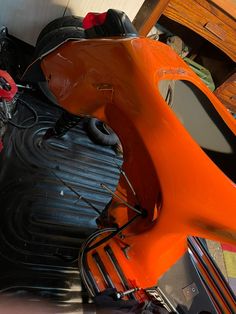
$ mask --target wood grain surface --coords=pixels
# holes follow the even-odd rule
[[[226,12],[223,7],[218,7],[213,1],[199,0],[189,0],[185,1],[179,0],[171,0],[163,14],[167,16],[167,17],[191,29],[206,39],[226,53],[232,60],[236,61],[236,23],[235,19]],[[232,4],[232,9],[235,9],[236,5]]]
[[[235,73],[229,77],[222,85],[218,87],[214,93],[225,106],[233,112],[236,113],[236,73]]]

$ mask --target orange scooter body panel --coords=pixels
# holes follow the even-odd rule
[[[147,210],[147,217],[139,217],[135,224],[124,232],[125,244],[129,245],[128,260],[119,249],[120,245],[117,238],[109,241],[116,253],[124,271],[130,279],[134,278],[137,285],[144,288],[155,285],[159,277],[181,257],[187,248],[186,238],[191,235],[227,242],[236,243],[236,186],[213,162],[193,139],[160,94],[157,83],[161,80],[188,80],[198,87],[209,99],[230,129],[236,135],[236,125],[234,120],[219,101],[204,84],[176,54],[166,45],[144,38],[132,38],[130,39],[99,39],[67,42],[42,59],[41,67],[49,83],[49,87],[63,108],[76,115],[89,115],[99,118],[111,126],[120,138],[124,152],[124,169],[135,190],[141,207]],[[114,201],[110,208],[110,213],[120,226],[135,214],[131,210]],[[128,203],[135,206],[135,199],[122,178],[117,189],[126,193]],[[101,245],[99,249],[103,255]]]

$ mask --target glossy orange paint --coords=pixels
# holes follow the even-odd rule
[[[159,277],[181,257],[187,248],[187,236],[192,235],[220,241],[236,243],[236,186],[208,157],[193,139],[163,99],[158,90],[158,82],[165,79],[182,80],[189,80],[205,93],[231,130],[236,134],[236,125],[234,120],[219,101],[202,82],[176,54],[164,44],[144,38],[133,38],[129,39],[105,39],[74,41],[65,43],[42,59],[41,65],[49,83],[50,88],[63,108],[76,115],[91,115],[103,120],[113,128],[120,138],[124,151],[124,169],[134,187],[141,206],[147,210],[148,214],[146,218],[139,217],[137,223],[124,232],[124,242],[130,246],[128,260],[120,248],[120,243],[117,238],[109,241],[129,281],[143,288],[155,285]],[[120,225],[133,215],[130,210],[114,202],[109,211]],[[134,205],[135,201],[125,182],[121,180],[117,190],[125,189],[128,202]],[[155,208],[159,210],[158,218],[153,221]],[[105,258],[102,245],[97,251]],[[91,264],[91,270],[95,267]]]

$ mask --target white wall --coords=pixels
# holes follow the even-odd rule
[[[63,15],[68,4],[68,0],[0,0],[0,26],[4,25],[8,27],[9,33],[31,44],[34,44],[40,31],[45,24],[54,19]]]
[[[68,16],[68,12],[72,12],[72,14],[78,14],[78,12],[81,16],[85,16],[87,12],[91,11],[98,12],[104,12],[108,10],[110,8],[114,9],[118,9],[124,11],[132,21],[137,13],[142,4],[143,4],[144,0],[90,0],[70,0],[67,12],[66,13]]]
[[[68,15],[72,14],[80,16],[84,16],[88,11],[103,12],[110,8],[119,9],[126,12],[126,13],[132,20],[135,16],[144,1],[145,0],[0,0],[0,26],[4,25],[8,27],[9,33],[33,45],[35,44],[38,34],[45,25],[52,20],[65,14]]]

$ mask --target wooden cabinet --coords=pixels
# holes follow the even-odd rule
[[[236,7],[236,1],[230,0],[223,1],[219,0],[205,1],[207,0],[171,0],[164,12],[164,15],[173,20],[191,29],[208,40],[227,54],[232,60],[236,61],[236,23],[235,19]],[[229,9],[231,4],[231,10]]]
[[[224,105],[233,112],[236,113],[236,73],[235,73],[219,87],[216,89],[215,94]]]

